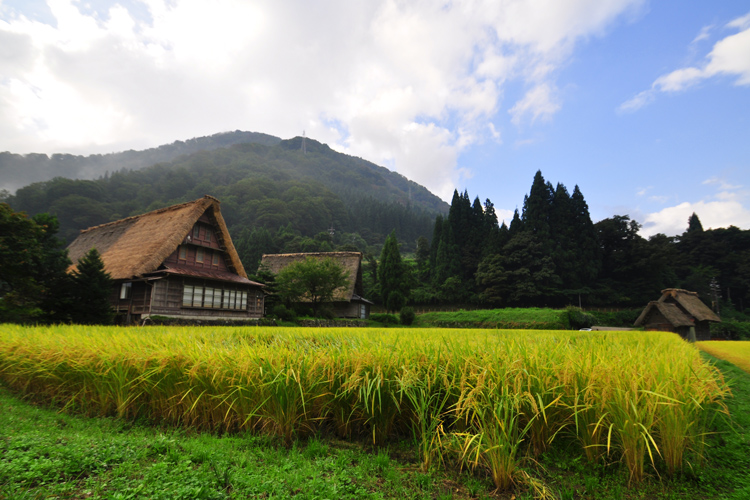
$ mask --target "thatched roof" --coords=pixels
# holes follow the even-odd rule
[[[691,320],[676,304],[657,301],[652,301],[647,306],[635,322],[634,326],[643,326],[646,322],[651,312],[655,309],[659,311],[673,327],[693,326],[695,324]]]
[[[656,308],[674,327],[692,326],[698,321],[710,321],[721,322],[720,318],[700,300],[697,293],[681,289],[670,288],[662,291],[662,295],[658,301],[653,301],[649,303],[633,325],[638,326],[643,326],[646,322],[650,313]]]
[[[693,292],[681,289],[669,288],[662,291],[662,295],[658,302],[674,302],[680,305],[682,309],[698,321],[708,321],[721,322],[721,319],[708,307],[700,300],[697,292]]]
[[[206,213],[213,224],[220,246],[227,253],[229,269],[247,281],[247,276],[233,244],[219,207],[219,201],[215,198],[207,195],[197,200],[160,209],[140,215],[85,229],[68,248],[70,259],[75,263],[91,249],[95,247],[101,255],[106,270],[114,280],[136,278],[156,271],[162,263],[182,243],[200,217]],[[74,263],[68,271],[76,269]]]
[[[303,261],[308,258],[317,259],[323,259],[330,258],[343,267],[348,273],[348,285],[337,290],[333,298],[334,301],[344,301],[348,302],[362,295],[362,273],[361,269],[362,253],[358,252],[315,252],[313,253],[263,254],[261,261],[261,266],[267,267],[272,273],[277,274],[283,269],[289,265],[295,262]]]

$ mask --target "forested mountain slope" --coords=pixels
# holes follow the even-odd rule
[[[86,156],[66,154],[55,154],[51,155],[32,153],[23,155],[9,152],[0,152],[0,190],[4,189],[12,192],[21,187],[32,183],[50,180],[56,177],[63,177],[73,179],[95,179],[108,173],[124,169],[135,170],[162,162],[168,162],[180,156],[206,150],[211,150],[240,143],[257,143],[272,146],[278,144],[282,139],[266,134],[253,132],[234,131],[215,134],[210,136],[194,138],[140,151],[131,150],[108,154],[97,154]]]
[[[208,151],[201,151],[139,170],[118,170],[94,180],[73,180],[60,177],[24,187],[5,199],[14,209],[33,214],[46,212],[57,216],[60,223],[60,235],[70,243],[81,229],[211,194],[221,201],[222,211],[236,245],[245,252],[245,266],[253,270],[262,252],[287,251],[318,251],[348,246],[364,251],[368,246],[381,244],[393,229],[407,247],[413,246],[419,236],[430,236],[435,215],[447,212],[448,205],[424,188],[400,175],[361,159],[339,153],[314,140],[306,139],[303,152],[301,137],[272,144],[242,143]]]

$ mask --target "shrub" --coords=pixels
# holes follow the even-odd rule
[[[370,316],[370,320],[381,323],[385,325],[392,324],[398,324],[398,319],[395,315],[391,314],[379,313],[371,313]]]
[[[288,308],[282,304],[278,304],[272,308],[272,315],[275,316],[284,321],[294,322],[297,319],[294,311]]]
[[[566,310],[568,322],[571,329],[590,328],[596,322],[596,318],[592,315],[584,312],[578,307],[568,306]]]
[[[400,320],[401,324],[409,326],[412,325],[415,319],[415,313],[413,308],[406,306],[401,309],[400,314]]]

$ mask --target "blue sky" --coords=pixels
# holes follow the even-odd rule
[[[236,129],[263,132],[287,138],[304,133],[341,151],[384,165],[420,183],[448,201],[455,188],[494,202],[499,214],[507,219],[522,203],[537,169],[549,182],[581,187],[595,221],[614,215],[629,215],[643,224],[642,234],[681,234],[694,210],[706,227],[750,226],[750,5],[747,1],[535,0],[398,1],[394,0],[301,2],[218,0],[209,3],[197,0],[0,0],[0,151],[90,154],[151,147],[177,140]]]

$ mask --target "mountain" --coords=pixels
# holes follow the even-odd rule
[[[269,140],[270,136],[254,135],[253,139],[263,136],[264,141],[242,142],[185,155],[144,168],[133,170],[115,168],[95,180],[74,180],[60,177],[22,187],[13,195],[0,196],[16,210],[33,214],[47,212],[57,216],[60,223],[60,236],[71,242],[81,229],[178,203],[196,199],[208,193],[220,199],[223,214],[236,245],[246,248],[248,270],[253,268],[261,252],[298,251],[315,251],[344,248],[375,252],[393,229],[406,250],[413,249],[419,236],[431,237],[434,216],[447,213],[448,205],[425,188],[401,175],[362,159],[336,152],[326,145],[312,139]]]
[[[136,170],[162,162],[168,162],[178,157],[200,151],[217,149],[240,143],[257,143],[272,146],[278,144],[282,139],[266,134],[251,132],[235,131],[215,134],[210,136],[190,139],[140,151],[131,150],[115,153],[84,156],[67,154],[53,154],[51,157],[45,154],[32,153],[24,155],[7,152],[0,152],[0,190],[14,191],[22,186],[59,177],[74,179],[95,179],[109,172],[118,171],[123,169]]]

